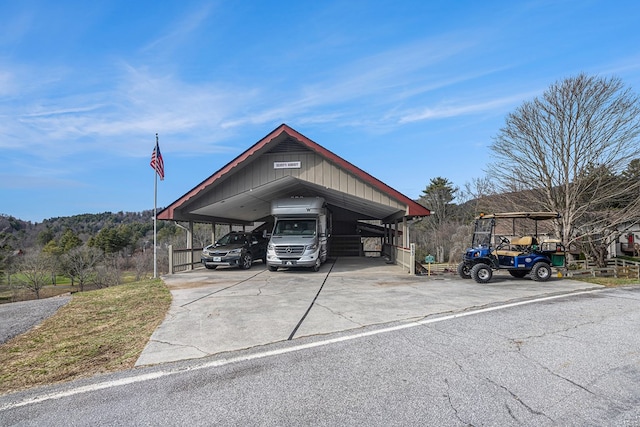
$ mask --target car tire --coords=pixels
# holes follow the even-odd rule
[[[533,267],[531,272],[531,276],[534,281],[542,282],[547,281],[551,278],[552,272],[551,267],[547,263],[543,262],[537,262]]]
[[[268,266],[269,271],[270,271],[274,272],[278,270],[278,267],[276,266]]]
[[[471,270],[471,277],[478,283],[484,284],[490,281],[492,277],[492,269],[488,264],[480,263],[473,266]]]
[[[312,271],[317,272],[319,271],[321,265],[321,261],[320,258],[318,258],[315,263],[313,267],[312,266]]]
[[[467,263],[462,262],[458,264],[457,269],[457,275],[463,279],[470,279],[471,277],[470,270],[466,264]]]
[[[205,263],[205,267],[208,269],[209,269],[213,270],[217,268],[217,266],[213,265],[214,266],[206,265]]]
[[[250,253],[246,253],[241,257],[241,261],[240,266],[243,269],[250,269],[253,261],[252,256]]]

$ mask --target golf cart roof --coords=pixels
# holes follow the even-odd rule
[[[549,220],[559,218],[561,217],[560,213],[554,212],[510,212],[508,213],[480,214],[476,219],[497,219],[501,218],[508,219],[522,218],[526,218],[538,221],[539,220]]]

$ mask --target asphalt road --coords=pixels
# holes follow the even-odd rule
[[[417,321],[365,328],[356,332],[301,339],[195,360],[142,368],[88,380],[0,397],[0,425],[59,425],[76,426],[127,425],[316,425],[559,426],[640,426],[640,287],[596,290],[507,304],[434,316]]]
[[[14,337],[27,331],[47,318],[52,315],[62,306],[66,304],[71,300],[71,296],[59,296],[57,297],[11,303],[0,304],[0,344],[5,342]]]

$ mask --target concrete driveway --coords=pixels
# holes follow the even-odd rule
[[[555,278],[543,283],[535,282],[528,278],[515,280],[507,273],[497,273],[489,284],[480,285],[471,280],[463,280],[453,274],[430,276],[412,276],[402,271],[398,266],[386,264],[382,258],[340,258],[326,262],[317,273],[307,270],[281,270],[271,273],[259,261],[249,270],[222,268],[211,270],[201,269],[162,277],[174,297],[167,318],[154,333],[135,365],[141,366],[202,357],[223,352],[243,349],[308,336],[338,332],[384,323],[414,320],[441,313],[449,313],[547,295],[567,293],[599,287],[584,282]]]

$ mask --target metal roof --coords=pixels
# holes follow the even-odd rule
[[[387,221],[408,217],[427,216],[431,213],[428,209],[289,127],[283,124],[161,211],[157,219],[166,220],[209,222],[248,223],[266,220],[270,215],[270,202],[274,199],[295,196],[317,196],[324,197],[328,204],[354,212],[359,219],[375,219]],[[216,188],[224,186],[233,175],[261,156],[270,153],[282,153],[293,148],[299,151],[306,151],[315,153],[337,167],[353,176],[360,182],[371,187],[384,194],[401,208],[350,194],[333,187],[320,185],[289,175],[285,175],[269,182],[259,182],[246,191],[232,193],[218,200],[208,200],[207,195]]]

